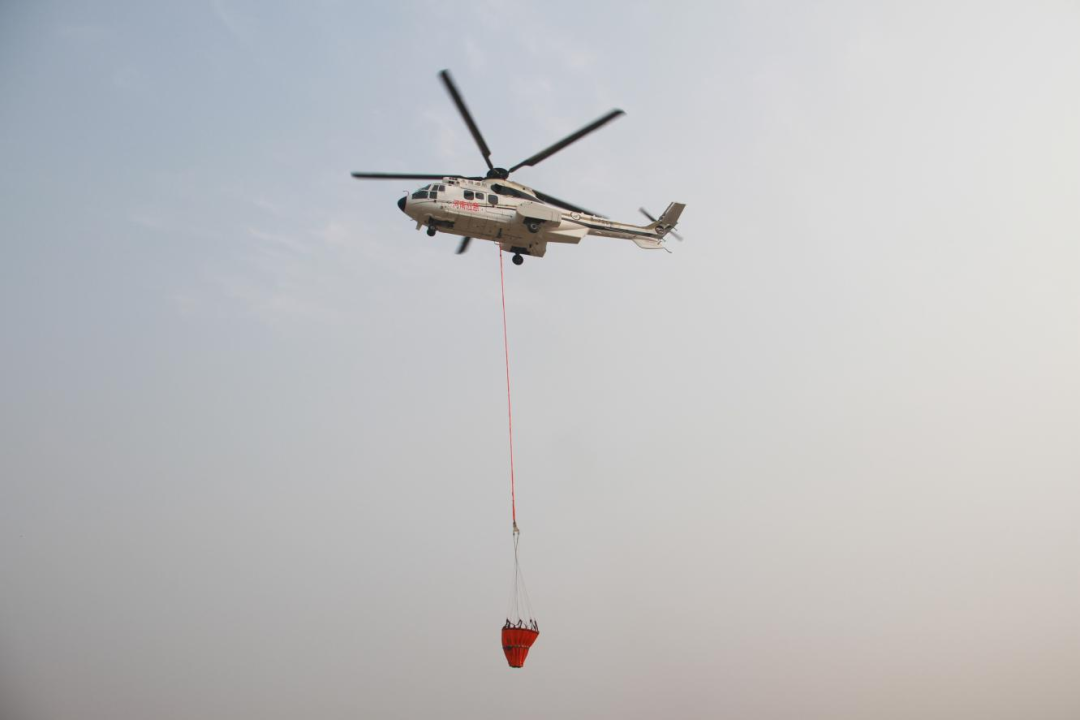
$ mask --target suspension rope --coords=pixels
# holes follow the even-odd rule
[[[513,448],[512,406],[505,293],[505,282],[503,252],[500,244],[499,251],[500,284],[504,338],[504,355],[506,370],[508,425],[512,519],[514,556],[514,579],[507,611],[507,627],[528,628],[538,632],[538,625],[534,617],[523,574],[520,567],[518,547],[520,538],[519,529],[516,520],[516,497]]]
[[[501,245],[499,245],[499,256],[500,284],[502,300],[502,313],[504,336],[504,351],[506,371],[509,441],[510,475],[512,510],[512,525],[515,538],[515,566],[517,566],[517,546],[516,537],[519,532],[516,520],[516,504],[513,447],[512,410],[508,342],[506,312],[503,252]]]

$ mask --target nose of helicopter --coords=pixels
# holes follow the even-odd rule
[[[406,197],[402,196],[397,202],[397,205],[402,212],[405,212],[406,201]]]

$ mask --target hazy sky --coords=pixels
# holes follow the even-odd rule
[[[9,1],[0,6],[0,708],[4,720],[292,720],[296,718],[633,718],[1075,720],[1080,707],[1080,5],[1064,2],[633,3],[339,2],[82,3]],[[513,164],[616,106],[628,115],[515,179],[625,221],[677,199],[688,205],[671,255],[595,237],[506,269],[522,558],[542,633],[523,671],[508,670],[497,640],[512,576],[498,252],[480,241],[458,258],[455,237],[416,232],[394,203],[415,182],[357,183],[350,170],[480,173],[485,165],[435,75],[451,68],[499,164]]]

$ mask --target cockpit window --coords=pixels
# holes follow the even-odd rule
[[[446,190],[446,185],[442,184],[441,183],[438,187],[438,191],[441,192],[445,192]]]
[[[428,195],[427,191],[423,190],[420,190],[413,193],[412,199],[427,199]]]
[[[492,195],[488,195],[488,202],[492,205],[497,205],[498,203],[498,199],[497,195],[491,194]]]

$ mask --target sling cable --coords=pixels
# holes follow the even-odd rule
[[[529,651],[539,634],[538,624],[532,610],[519,560],[519,545],[520,533],[516,520],[516,501],[513,454],[513,436],[509,360],[503,263],[503,250],[499,246],[500,285],[502,300],[502,312],[504,336],[504,352],[506,368],[508,421],[513,546],[514,550],[514,577],[506,615],[506,620],[501,632],[501,640],[505,656],[511,668],[522,668]]]

